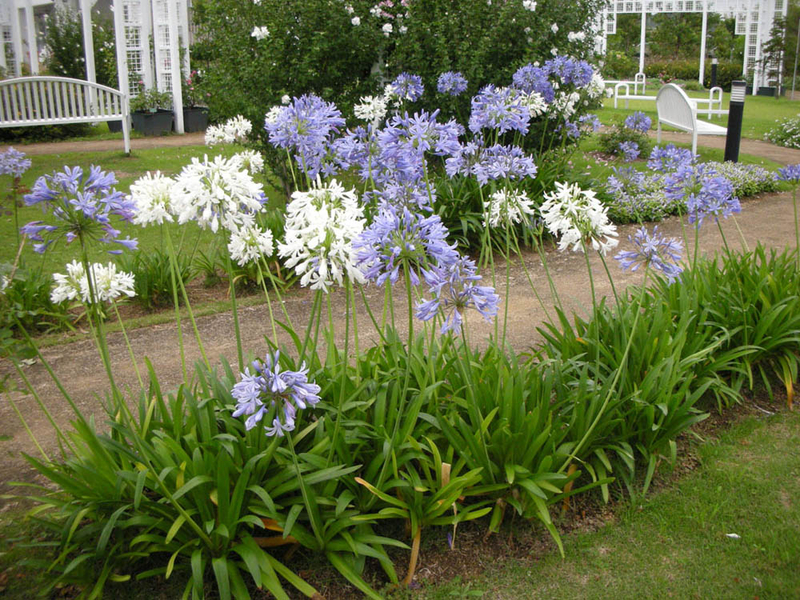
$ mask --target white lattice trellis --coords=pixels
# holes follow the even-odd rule
[[[607,36],[616,33],[616,14],[641,14],[641,41],[639,70],[644,71],[644,51],[646,31],[646,15],[661,13],[703,13],[699,80],[703,81],[705,61],[705,42],[707,35],[707,13],[717,13],[736,18],[735,34],[746,36],[743,69],[743,74],[753,71],[754,93],[759,86],[772,84],[771,75],[773,71],[779,75],[781,65],[772,65],[773,69],[763,69],[761,63],[761,49],[769,41],[771,30],[776,18],[786,16],[788,0],[648,0],[644,2],[631,0],[615,0],[602,12],[597,29],[599,36],[598,50],[605,53]]]

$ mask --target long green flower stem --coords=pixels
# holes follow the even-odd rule
[[[383,329],[379,324],[370,306],[364,290],[364,286],[361,284],[358,285],[361,297],[367,313],[373,325],[375,330],[378,334],[384,344],[388,343],[387,342]]]
[[[168,247],[168,253],[170,265],[170,276],[178,339],[179,352],[181,363],[181,372],[184,383],[188,385],[188,374],[186,365],[185,350],[183,335],[183,328],[181,320],[179,296],[178,295],[178,286],[177,282],[178,276],[177,269],[173,260],[173,248],[170,240]],[[165,228],[162,224],[162,238]]]
[[[262,261],[264,264],[264,269],[270,281],[282,311],[283,315],[286,320],[286,324],[291,330],[295,330],[290,316],[286,308],[281,291],[277,281],[264,257],[262,257]]]
[[[11,359],[18,374],[26,387],[42,411],[55,432],[61,453],[63,459],[66,455],[64,448],[64,443],[74,455],[75,449],[69,439],[63,432],[60,427],[56,422],[51,413],[27,377],[16,359],[12,357]],[[13,404],[10,394],[6,393],[7,399]],[[37,446],[39,445],[30,433],[29,433]],[[24,420],[20,415],[23,424],[27,430]]]
[[[406,287],[408,309],[408,338],[406,358],[406,366],[398,410],[393,429],[388,451],[380,471],[375,487],[381,489],[386,473],[387,467],[391,461],[391,456],[398,442],[396,438],[399,430],[400,422],[404,415],[411,373],[411,364],[413,355],[412,350],[414,342],[414,320],[412,296],[412,286],[409,267],[406,261],[403,265],[404,278]],[[368,502],[368,507],[372,505],[378,497],[373,495]]]
[[[735,215],[731,216],[739,234],[743,249],[748,253],[750,252],[749,246],[738,221]]]
[[[202,358],[206,367],[210,370],[210,364],[206,354],[191,306],[182,277],[179,275],[179,271],[176,254],[168,227],[164,227],[170,258],[170,263],[174,278],[173,285],[177,282],[186,305],[188,314]],[[177,301],[176,304],[176,314],[179,318],[179,311]],[[177,295],[173,290],[173,300]]]
[[[355,385],[358,386],[360,382],[360,354],[358,332],[358,325],[357,310],[355,300],[355,295],[352,282],[348,276],[345,281],[346,289],[346,293],[348,300],[350,309],[352,312],[353,325],[354,341],[355,363],[356,372],[355,375]]]
[[[615,299],[616,306],[619,307],[620,303],[619,297],[616,288],[613,278],[608,267],[608,265],[604,255],[602,252],[598,252],[603,266],[607,276]]]
[[[536,247],[543,267],[545,271],[552,296],[560,311],[563,312],[563,307],[553,279],[549,270],[545,252],[544,251],[542,241],[543,243],[542,235],[537,235],[537,239]]]
[[[647,289],[647,283],[649,272],[649,262],[645,267],[645,269],[639,299],[635,309],[636,313],[624,352],[602,405],[587,431],[559,469],[558,472],[563,472],[575,458],[578,454],[599,422],[616,388],[617,384],[626,365],[639,319],[641,315],[641,308],[643,304]]]
[[[461,352],[456,351],[457,361],[462,372],[462,376],[467,384],[467,389],[468,403],[472,414],[473,424],[477,431],[484,454],[485,460],[485,466],[493,484],[495,481],[494,473],[491,469],[491,462],[488,454],[483,427],[483,417],[482,412],[477,404],[474,392],[475,386],[471,368],[468,369],[464,363],[464,359]],[[466,327],[466,323],[462,323],[461,334],[463,347],[463,351],[467,354],[467,359],[471,364],[471,348],[469,345]]]
[[[267,289],[260,263],[256,262],[257,269],[260,283],[264,292],[269,315],[273,339],[273,343],[277,349],[278,347],[278,341],[277,332],[270,296]]]
[[[549,311],[546,305],[545,305],[534,284],[531,276],[521,252],[516,234],[513,236],[515,247],[515,253],[519,256],[521,264],[525,273],[530,286],[546,316],[548,321],[552,321]]]
[[[321,290],[317,290],[315,294],[310,314],[310,316],[302,346],[300,350],[300,354],[299,361],[301,362],[305,360],[306,353],[314,325],[315,317],[319,321],[317,317],[321,310],[321,297],[322,293]],[[316,338],[314,342],[316,349]]]
[[[16,404],[12,399],[10,393],[6,392],[6,398],[26,431],[29,437],[36,447],[39,452],[42,456],[45,462],[52,462],[39,443]],[[62,458],[64,454],[62,447]]]
[[[117,319],[120,325],[121,331],[123,335],[130,358],[141,389],[145,389],[132,347],[129,340],[123,320],[120,315],[116,301],[112,299],[112,305]]]
[[[319,550],[323,549],[325,545],[324,539],[322,537],[322,525],[318,519],[319,516],[318,511],[312,508],[311,495],[306,488],[306,484],[301,472],[291,432],[286,435],[288,441],[296,474],[305,506],[310,520],[312,529],[319,545]]]
[[[502,339],[500,347],[504,349],[506,340],[510,293],[510,268],[511,262],[510,239],[509,229],[511,225],[506,222],[505,231],[505,237],[506,247],[505,251],[506,275],[506,279],[504,305],[504,314]]]
[[[229,287],[231,299],[231,304],[235,333],[237,348],[237,354],[239,369],[242,372],[244,368],[244,359],[241,333],[235,289],[235,279],[232,260],[229,252],[226,252],[226,264],[228,272],[229,282]],[[230,233],[226,233],[226,242],[229,242]]]
[[[345,397],[347,374],[349,367],[349,355],[350,315],[351,306],[350,305],[349,291],[350,285],[349,278],[346,277],[346,285],[348,289],[346,291],[346,318],[343,359],[338,361],[340,366],[340,385],[336,411],[336,421],[329,451],[326,463],[326,469],[329,465],[338,440],[340,425],[342,418],[342,407]],[[334,345],[334,336],[332,320],[331,318],[331,329],[329,339],[329,344]],[[356,361],[356,371],[358,371],[358,361]],[[329,301],[329,317],[330,315],[330,300]],[[330,299],[330,293],[327,297]]]
[[[592,299],[592,317],[590,321],[593,325],[596,333],[598,331],[599,325],[597,318],[598,312],[597,307],[598,309],[593,273],[588,253],[588,248],[586,242],[582,238],[581,243],[589,277]],[[600,343],[595,343],[595,357],[596,371],[599,375],[600,359]]]

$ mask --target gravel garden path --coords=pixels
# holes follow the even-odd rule
[[[89,339],[46,348],[43,354],[81,409],[103,421],[102,400],[109,388],[95,345]],[[751,248],[758,242],[779,249],[794,245],[793,207],[791,193],[764,195],[743,201],[738,222],[745,239],[743,243],[732,218],[722,224],[726,238],[734,251],[746,242]],[[548,317],[533,293],[524,270],[517,259],[510,267],[510,287],[507,294],[505,287],[505,264],[497,264],[497,291],[508,304],[507,341],[520,353],[534,346],[539,338],[537,329]],[[182,381],[176,326],[171,323],[129,331],[129,337],[140,366],[144,370],[144,357],[148,357],[157,372],[162,389],[173,389]],[[20,451],[35,455],[36,449],[7,401],[0,403],[0,494],[11,491],[9,481],[35,481],[32,470],[20,456]],[[585,259],[582,254],[560,253],[549,247],[547,261],[565,310],[587,315],[592,303]],[[222,356],[235,363],[236,347],[232,315],[228,312],[197,319],[202,339],[210,360],[218,365]],[[26,375],[61,427],[68,427],[72,413],[43,366],[39,362],[23,367]],[[260,356],[266,352],[265,336],[271,335],[266,304],[239,309],[245,352]],[[49,424],[30,395],[12,391],[12,396],[41,445],[49,452],[56,450],[55,437]],[[109,343],[116,381],[122,387],[138,388],[122,334],[110,334]],[[800,151],[781,148],[762,142],[743,140],[741,151],[766,157],[785,164],[800,163]],[[304,329],[313,298],[313,292],[297,289],[285,295],[285,306],[295,326]],[[552,315],[553,300],[548,289],[547,278],[538,255],[530,252],[524,259],[533,284]],[[25,147],[25,153],[105,150],[106,141],[30,145]],[[717,227],[707,224],[700,233],[700,248],[703,255],[712,255],[724,246]],[[344,294],[336,290],[331,293],[337,344],[343,344],[345,316]],[[482,345],[494,331],[494,326],[485,323],[476,315],[467,315],[471,343]],[[613,300],[612,290],[600,259],[595,255],[590,259],[598,295]],[[377,337],[362,305],[357,307],[360,344],[363,348]],[[618,290],[641,281],[641,273],[622,272],[611,258],[609,266]],[[195,134],[134,141],[171,145],[203,143]],[[201,357],[189,324],[185,322],[187,362],[192,364]],[[366,289],[366,297],[378,318],[383,307],[384,291],[371,286]],[[683,232],[678,218],[670,218],[660,224],[659,229],[668,235],[680,238]],[[619,229],[620,249],[628,249],[635,226],[623,226]],[[395,310],[401,330],[406,312],[404,298],[395,292]],[[9,361],[0,361],[0,377],[14,371]],[[688,248],[693,248],[693,228],[686,228]],[[0,500],[0,511],[13,507],[17,502]],[[701,144],[724,144],[724,140],[701,138]],[[681,134],[667,134],[666,141],[686,140]],[[504,309],[502,305],[498,317],[502,328]],[[282,312],[275,306],[276,317]],[[287,336],[280,341],[290,343]]]

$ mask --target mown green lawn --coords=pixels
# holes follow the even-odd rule
[[[766,133],[776,125],[778,121],[800,114],[800,101],[792,101],[785,98],[779,98],[748,95],[745,100],[742,130],[742,136],[747,138],[763,140]],[[656,105],[654,101],[630,100],[628,110],[624,106],[624,101],[618,101],[618,109],[614,108],[614,98],[605,98],[603,109],[596,111],[603,125],[609,125],[614,122],[623,120],[626,116],[634,111],[642,111],[652,118],[655,126],[657,116]],[[647,95],[656,96],[659,85],[650,83],[647,90]],[[708,98],[708,92],[690,92],[686,94],[693,98]],[[713,117],[712,122],[725,126],[727,122],[727,116]],[[723,109],[729,109],[730,93],[723,93]],[[704,118],[702,114],[698,114],[699,118]]]

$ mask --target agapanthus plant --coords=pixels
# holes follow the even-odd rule
[[[366,278],[373,281],[378,285],[382,285],[388,281],[393,284],[397,282],[402,268],[407,267],[412,285],[418,285],[421,280],[421,272],[435,265],[447,265],[459,258],[454,246],[447,243],[447,231],[438,215],[425,216],[407,209],[386,208],[379,213],[371,224],[354,243],[354,247],[357,251],[357,265],[363,269]]]
[[[40,177],[35,183],[31,192],[23,198],[27,206],[41,206],[43,211],[52,213],[56,219],[57,225],[46,225],[40,221],[31,222],[21,228],[21,232],[36,242],[33,249],[42,254],[50,244],[63,236],[69,243],[77,238],[84,247],[91,241],[118,244],[128,249],[136,249],[136,239],[118,239],[120,233],[111,223],[112,215],[130,223],[135,215],[135,204],[114,186],[117,182],[114,172],[104,172],[97,166],[92,166],[87,177],[81,167],[65,167],[63,171]],[[120,249],[108,250],[112,254],[120,254]]]
[[[235,154],[230,158],[238,165],[240,169],[244,170],[253,175],[263,172],[264,168],[264,158],[259,152],[252,150],[245,150]]]
[[[468,83],[466,78],[459,72],[448,71],[448,72],[441,73],[437,81],[437,91],[442,94],[447,94],[451,96],[457,96],[466,91]]]
[[[239,161],[218,156],[210,161],[207,156],[202,160],[193,157],[191,164],[186,166],[176,178],[172,193],[173,206],[180,225],[193,220],[202,228],[209,228],[216,233],[220,226],[230,229],[238,228],[244,221],[247,214],[260,212],[263,207],[264,198],[262,186],[253,180],[249,173],[241,169]]]
[[[354,241],[364,230],[365,223],[364,214],[354,190],[346,191],[342,185],[334,180],[324,186],[318,179],[315,185],[308,192],[295,191],[287,208],[285,228],[285,240],[278,244],[279,256],[286,259],[285,266],[294,270],[302,285],[326,291],[334,284],[342,285],[344,276],[358,283],[364,282],[364,275],[356,265]]]
[[[278,111],[272,118],[265,121],[265,128],[273,145],[293,154],[300,169],[309,177],[313,179],[321,171],[323,159],[328,151],[328,144],[333,134],[339,132],[346,124],[339,109],[332,103],[328,102],[313,94],[309,94],[293,99],[292,103]]]
[[[404,72],[397,76],[394,81],[387,85],[385,91],[386,97],[394,102],[396,106],[405,101],[414,102],[421,98],[424,92],[424,87],[422,79],[419,75],[411,74]]]
[[[618,149],[622,155],[625,162],[631,162],[635,160],[639,157],[640,151],[639,146],[636,142],[632,141],[624,141],[619,144]]]
[[[734,196],[732,184],[726,179],[718,175],[714,169],[705,164],[695,165],[684,165],[665,177],[664,182],[667,198],[685,201],[690,223],[701,225],[705,218],[710,217],[718,221],[720,217],[725,218],[741,211],[739,199]]]
[[[271,230],[263,228],[256,223],[254,218],[250,217],[235,229],[230,231],[230,240],[227,247],[232,260],[241,266],[245,266],[272,255],[274,250],[273,236]]]
[[[629,240],[634,244],[635,250],[619,252],[614,258],[619,261],[621,268],[635,271],[641,266],[652,268],[663,273],[670,282],[674,282],[683,270],[679,263],[683,249],[682,243],[674,238],[667,238],[658,232],[658,226],[654,226],[652,234],[643,225]]]
[[[535,212],[533,201],[529,198],[524,190],[519,191],[506,189],[502,189],[493,193],[488,200],[484,202],[484,227],[509,227],[521,223],[527,217],[533,216]]]
[[[4,152],[0,153],[0,175],[9,175],[15,178],[19,178],[31,167],[31,160],[26,157],[25,153],[16,150],[11,146]]]
[[[94,263],[90,265],[92,280],[92,285],[96,301],[103,302],[112,302],[121,296],[134,297],[134,274],[118,271],[115,264],[109,262],[106,266],[101,263]],[[53,274],[55,285],[51,293],[51,299],[55,304],[68,300],[79,300],[85,304],[89,304],[93,302],[86,270],[83,264],[77,261],[73,261],[66,265],[66,274],[57,273]]]
[[[144,176],[138,179],[130,186],[130,198],[135,206],[135,215],[133,219],[134,224],[145,226],[152,224],[160,225],[166,222],[174,222],[174,207],[172,197],[173,190],[175,183],[173,179],[158,172],[154,174],[149,172]]]
[[[565,182],[555,182],[555,191],[544,194],[545,200],[540,209],[548,231],[559,239],[559,250],[562,251],[570,247],[575,251],[583,250],[585,244],[591,244],[592,248],[604,255],[618,244],[616,227],[608,218],[607,209],[596,196],[594,191],[581,189],[578,185]]]
[[[488,147],[484,147],[479,138],[478,142],[470,142],[461,146],[459,150],[446,160],[445,169],[449,177],[461,176],[474,176],[481,185],[485,185],[490,180],[506,179],[511,180],[520,180],[530,177],[535,177],[537,169],[532,158],[519,147],[514,145],[509,146],[498,144]]]
[[[497,315],[499,298],[493,287],[476,285],[482,278],[478,275],[475,263],[469,259],[460,257],[447,264],[435,265],[424,271],[424,278],[429,287],[429,293],[433,295],[433,299],[416,304],[416,317],[423,321],[429,321],[439,314],[445,318],[440,330],[442,334],[451,331],[456,334],[460,334],[464,317],[463,313],[468,309],[475,309],[487,322]]]
[[[640,133],[647,133],[651,127],[652,121],[643,111],[636,111],[624,119],[624,127]]]
[[[212,125],[207,128],[205,138],[206,145],[211,146],[221,143],[229,144],[246,142],[252,130],[252,122],[240,115],[228,119],[223,125]]]
[[[489,84],[473,97],[471,103],[472,107],[469,122],[469,127],[472,132],[476,133],[483,129],[495,130],[500,134],[510,131],[516,131],[522,134],[527,134],[531,115],[526,100],[528,99],[520,91],[509,87],[499,87]]]
[[[281,436],[295,429],[297,412],[315,406],[319,401],[320,386],[308,380],[308,370],[304,362],[298,371],[282,370],[280,363],[280,354],[277,350],[274,354],[267,354],[264,361],[255,360],[241,375],[241,381],[235,384],[231,393],[237,404],[231,415],[235,417],[246,416],[245,427],[248,431],[263,422],[266,436]]]
[[[652,150],[647,164],[649,169],[660,172],[665,172],[675,170],[680,167],[693,164],[697,156],[692,155],[691,150],[678,148],[672,144],[669,144],[662,148],[657,146]]]

